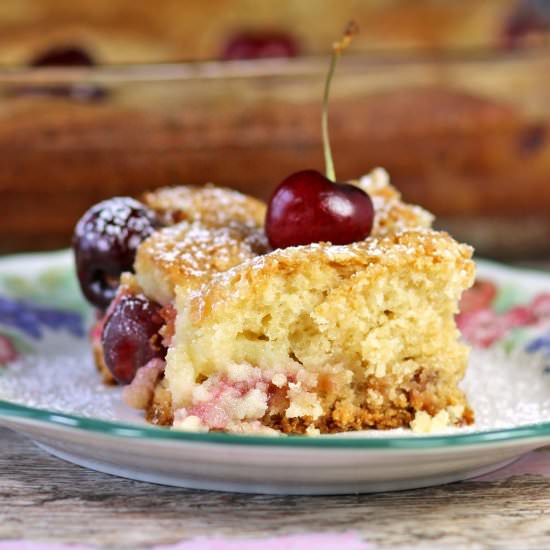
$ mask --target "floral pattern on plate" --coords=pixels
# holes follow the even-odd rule
[[[34,260],[34,256],[17,256],[3,260],[0,269],[0,366],[5,365],[17,359],[22,355],[35,352],[35,343],[43,339],[49,331],[63,332],[74,338],[84,338],[90,310],[81,298],[75,277],[71,268],[70,252],[63,252],[43,256],[44,262]]]
[[[478,279],[473,287],[465,293],[461,301],[461,311],[457,318],[457,324],[465,339],[473,346],[481,348],[502,347],[508,352],[521,348],[528,353],[542,352],[548,359],[547,372],[550,372],[550,292],[539,292],[527,297],[521,288],[508,285],[499,285],[489,279]]]

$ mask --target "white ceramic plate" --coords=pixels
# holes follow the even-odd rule
[[[121,404],[120,389],[102,386],[92,363],[85,331],[90,315],[76,288],[70,255],[65,253],[13,257],[0,261],[0,360],[9,363],[0,369],[0,424],[30,437],[48,452],[82,466],[129,478],[184,487],[262,493],[301,494],[335,494],[414,488],[460,480],[483,474],[511,462],[527,451],[550,443],[550,309],[545,309],[546,299],[550,305],[550,276],[479,262],[479,276],[492,281],[499,293],[474,326],[474,335],[492,335],[493,344],[485,349],[475,349],[464,385],[476,414],[475,426],[427,435],[414,435],[410,431],[370,432],[312,437],[265,437],[219,434],[191,434],[147,425],[140,415]],[[519,323],[525,326],[511,330],[508,326]]]

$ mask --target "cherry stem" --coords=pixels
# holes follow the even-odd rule
[[[327,178],[332,181],[336,181],[335,171],[330,142],[328,127],[328,103],[330,92],[330,86],[337,62],[343,50],[348,47],[351,42],[354,35],[359,31],[356,23],[352,21],[348,24],[341,40],[333,44],[333,50],[330,64],[325,83],[323,100],[322,121],[322,131],[323,147],[325,162],[325,173]]]

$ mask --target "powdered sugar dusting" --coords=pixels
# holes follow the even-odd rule
[[[262,225],[266,207],[263,202],[234,190],[208,184],[202,187],[190,186],[166,187],[146,194],[144,198],[145,203],[155,210],[165,225],[170,225],[183,221],[199,221],[206,225],[213,227],[223,227],[235,221],[257,226]]]
[[[133,412],[122,403],[121,388],[103,384],[94,365],[89,344],[86,340],[77,340],[50,332],[45,340],[41,342],[35,354],[25,355],[0,371],[0,399],[34,408],[77,415],[83,417],[110,420],[131,420],[142,422],[141,414]]]
[[[116,197],[99,203],[90,209],[89,213],[80,220],[75,229],[75,233],[81,238],[89,239],[96,242],[99,249],[105,252],[109,252],[115,241],[120,246],[126,246],[131,250],[136,250],[143,238],[151,234],[153,230],[154,217],[152,212],[145,208],[138,202],[128,197]],[[98,235],[110,237],[108,240],[98,239]]]
[[[390,269],[409,269],[414,262],[447,261],[458,277],[463,279],[465,288],[471,284],[474,276],[474,265],[470,258],[473,251],[468,245],[460,244],[445,233],[426,228],[414,229],[380,238],[374,236],[362,241],[346,245],[333,245],[329,243],[313,243],[306,245],[277,249],[262,256],[252,258],[225,271],[210,276],[197,292],[193,293],[191,297],[194,301],[194,308],[198,311],[204,310],[210,296],[215,294],[219,288],[231,288],[231,295],[239,292],[238,283],[239,279],[254,280],[263,270],[268,277],[280,268],[299,270],[301,266],[315,262],[321,269],[333,264],[354,265],[362,269],[366,268],[371,264],[381,264]]]
[[[199,223],[188,224],[184,223],[163,229],[145,243],[149,255],[155,260],[162,263],[166,269],[175,268],[184,269],[191,274],[199,277],[210,272],[223,271],[256,255],[266,251],[268,247],[265,237],[256,227],[239,224],[231,224],[222,228],[209,228]]]
[[[489,350],[476,349],[472,352],[469,367],[462,385],[470,399],[470,403],[476,414],[476,424],[467,431],[503,428],[550,421],[550,375],[545,370],[545,358],[540,354],[532,355],[520,350],[510,354],[499,348]]]
[[[94,418],[145,424],[142,414],[131,410],[122,403],[120,388],[103,385],[93,364],[88,342],[49,332],[37,354],[29,355],[0,371],[0,399],[36,408]],[[544,372],[543,357],[519,351],[510,355],[499,349],[485,350],[474,349],[471,354],[470,363],[463,386],[476,416],[475,425],[463,428],[446,428],[445,433],[462,433],[507,428],[546,422],[550,419],[550,375]],[[401,429],[389,431],[367,431],[344,434],[365,437],[381,437],[412,434],[410,430]],[[320,436],[322,437],[339,437],[343,434]]]

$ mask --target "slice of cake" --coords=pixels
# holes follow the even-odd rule
[[[460,342],[454,319],[460,294],[473,283],[474,272],[470,249],[441,232],[410,230],[383,238],[373,237],[359,243],[343,246],[317,244],[276,250],[211,278],[195,293],[183,288],[177,291],[177,316],[175,337],[167,357],[166,379],[175,412],[175,426],[184,429],[242,431],[245,427],[267,426],[288,433],[322,433],[364,429],[408,426],[420,411],[431,417],[444,413],[451,423],[466,423],[472,418],[463,394],[458,387],[467,364],[468,348]]]
[[[141,358],[132,383],[124,389],[127,403],[143,409],[151,422],[187,430],[248,432],[321,433],[374,428],[414,427],[426,431],[434,418],[439,426],[472,422],[472,414],[458,386],[467,363],[467,349],[459,340],[454,318],[460,293],[472,283],[474,270],[469,247],[457,243],[447,234],[430,230],[433,217],[422,208],[404,203],[383,169],[378,169],[353,184],[368,193],[376,211],[370,238],[340,247],[322,243],[272,250],[263,229],[266,206],[260,201],[233,191],[212,186],[167,188],[146,194],[143,202],[160,223],[136,249],[133,273],[124,273],[118,293],[94,331],[95,357],[106,379],[114,380],[111,373],[116,371],[111,352],[109,367],[105,362],[105,345],[113,341],[109,325],[126,310],[130,316],[137,306],[149,308],[162,323],[127,336]],[[128,317],[124,325],[137,321]]]
[[[191,274],[187,267],[189,259],[200,257],[192,240],[178,240],[178,256],[171,258],[182,271],[175,277],[171,268],[155,274],[153,289],[167,285],[177,294],[175,335],[168,352],[166,376],[160,379],[147,408],[149,419],[156,422],[173,421],[178,428],[200,430],[257,431],[261,426],[294,433],[408,426],[421,411],[429,419],[438,415],[451,424],[467,422],[472,418],[458,385],[466,366],[467,350],[459,341],[453,317],[460,292],[471,284],[473,273],[470,248],[459,244],[443,233],[419,231],[430,227],[433,217],[421,208],[403,203],[399,194],[390,184],[386,172],[379,169],[355,183],[371,195],[376,213],[372,237],[363,243],[341,246],[318,244],[273,251],[260,256],[245,245],[247,257],[240,256],[232,268],[201,261],[201,269]],[[149,256],[149,263],[164,268],[166,251],[175,245],[169,234],[176,228],[164,230],[146,240],[138,251],[136,266],[137,278],[143,280],[141,255]],[[374,305],[383,295],[381,288],[394,288],[402,303]],[[371,291],[359,301],[359,285]],[[202,229],[215,241],[215,229]],[[343,334],[343,319],[351,323]],[[241,247],[249,235],[241,234]]]

